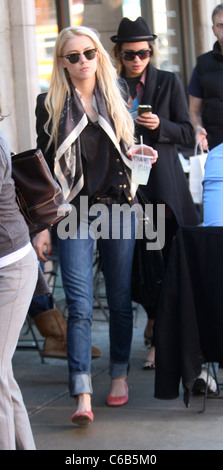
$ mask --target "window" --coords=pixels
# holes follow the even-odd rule
[[[179,2],[176,0],[152,0],[153,24],[154,33],[157,34],[158,38],[157,42],[160,56],[159,67],[162,69],[182,74],[183,64],[181,21],[179,7]]]
[[[56,12],[55,1],[53,0],[35,0],[36,18],[36,37],[37,47],[38,67],[38,71],[40,88],[41,92],[47,91],[49,87],[50,80],[52,71],[53,57],[53,51],[58,31]]]
[[[123,0],[122,5],[123,17],[127,17],[133,21],[139,17],[140,15],[141,17],[141,9],[140,0]]]

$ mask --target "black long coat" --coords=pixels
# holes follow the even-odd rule
[[[168,205],[172,210],[179,226],[186,225],[197,225],[199,222],[199,218],[189,190],[187,181],[178,156],[177,145],[187,145],[193,140],[193,129],[190,121],[186,96],[180,80],[177,75],[171,72],[163,71],[157,69],[150,64],[147,66],[147,72],[144,92],[141,103],[152,105],[153,113],[157,114],[160,119],[160,126],[158,131],[151,131],[143,126],[136,125],[136,135],[143,135],[143,139],[145,144],[153,146],[158,152],[159,157],[156,164],[153,165],[149,180],[148,185],[139,187],[145,192],[148,199],[152,202],[159,200]]]

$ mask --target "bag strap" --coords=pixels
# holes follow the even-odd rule
[[[199,149],[201,154],[204,154],[205,153],[203,149],[202,143],[201,139],[200,141],[196,142],[194,150],[194,155],[197,156],[198,154],[198,149]],[[209,153],[209,149],[207,149],[207,153]]]

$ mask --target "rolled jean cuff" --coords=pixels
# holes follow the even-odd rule
[[[110,367],[109,374],[113,379],[117,378],[126,377],[128,374],[129,370],[129,366],[128,362],[127,364],[122,363],[120,364],[114,363],[110,363]]]
[[[93,393],[91,379],[91,375],[89,374],[76,373],[71,375],[70,374],[69,383],[70,396],[74,397],[80,394],[87,393],[91,394]]]

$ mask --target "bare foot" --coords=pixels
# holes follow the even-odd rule
[[[150,344],[151,341],[153,337],[154,320],[155,319],[148,319],[147,324],[145,328],[144,333],[145,344]]]
[[[152,346],[146,359],[147,362],[155,362],[155,348],[156,347]]]
[[[77,412],[90,411],[91,411],[91,394],[85,393],[84,394],[80,394],[76,397],[77,407]]]
[[[125,385],[126,381],[126,377],[121,377],[123,378],[113,379],[111,381],[111,386],[110,395],[114,397],[120,397],[125,395],[126,393],[126,387]]]
[[[143,367],[143,369],[155,369],[155,348],[156,347],[152,346],[146,359],[144,362]]]

